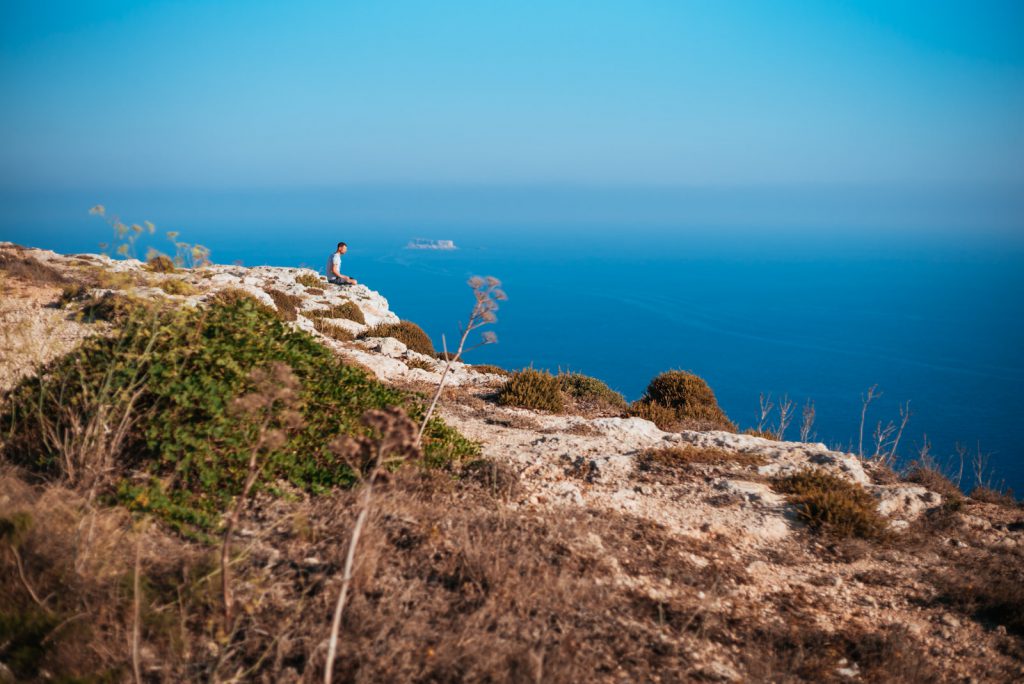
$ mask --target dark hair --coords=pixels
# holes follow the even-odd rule
[[[347,247],[347,243],[343,242],[339,242],[337,245],[337,248]]]

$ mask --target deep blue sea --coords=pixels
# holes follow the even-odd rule
[[[466,279],[475,274],[500,277],[509,295],[493,328],[500,343],[473,351],[467,361],[577,371],[601,378],[631,400],[639,397],[652,376],[667,369],[691,370],[707,379],[725,410],[742,428],[756,424],[760,393],[816,402],[815,438],[833,446],[857,449],[861,394],[876,383],[883,394],[868,410],[866,442],[878,421],[898,420],[898,405],[909,400],[912,414],[900,452],[908,459],[927,438],[940,462],[951,458],[957,442],[990,455],[991,479],[1024,493],[1024,454],[1019,433],[1024,415],[1024,244],[1005,235],[963,229],[857,230],[856,226],[785,226],[633,224],[618,215],[611,221],[502,221],[361,217],[314,207],[294,212],[265,210],[266,200],[149,204],[135,195],[121,203],[126,221],[152,220],[210,248],[215,262],[321,267],[338,239],[350,244],[342,269],[387,297],[394,312],[423,326],[439,346],[442,334],[453,340],[473,301]],[[7,198],[0,222],[0,239],[67,252],[98,251],[98,242],[110,240],[109,227],[85,211],[96,199],[69,192],[61,197]],[[459,248],[454,252],[405,250],[411,238],[454,239]],[[797,438],[799,415],[787,435]]]

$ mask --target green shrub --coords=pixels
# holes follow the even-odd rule
[[[512,374],[499,391],[497,399],[499,404],[546,411],[557,412],[564,410],[564,401],[558,380],[548,372],[527,368]]]
[[[230,410],[234,399],[252,390],[250,372],[279,361],[289,365],[301,385],[299,410],[303,426],[288,433],[287,440],[264,457],[257,490],[285,480],[314,494],[353,483],[353,472],[328,445],[337,434],[368,434],[360,419],[365,411],[395,406],[405,408],[414,421],[424,414],[423,399],[389,387],[343,361],[307,333],[290,329],[250,296],[228,295],[232,302],[214,301],[209,308],[160,310],[134,307],[116,336],[89,338],[79,349],[49,364],[37,378],[26,379],[10,392],[0,424],[4,434],[3,456],[44,476],[62,476],[61,448],[42,436],[52,430],[70,434],[76,424],[87,424],[95,407],[89,400],[99,395],[116,397],[132,391],[131,383],[143,377],[130,434],[115,463],[110,495],[133,510],[152,512],[187,532],[214,529],[230,499],[241,492],[249,456],[259,426]],[[424,462],[440,466],[476,455],[480,448],[434,418],[424,438]],[[272,426],[286,419],[277,415]]]
[[[876,500],[859,485],[819,469],[806,469],[794,474],[774,479],[772,483],[775,490],[786,495],[789,502],[795,506],[798,516],[813,530],[841,538],[854,537],[877,539],[886,535],[887,521],[878,513]]]
[[[583,374],[567,372],[556,375],[561,391],[582,403],[616,409],[626,409],[627,405],[623,395],[613,390],[601,380]]]
[[[672,432],[680,429],[680,423],[675,410],[650,401],[639,400],[632,403],[626,412],[631,416],[638,417],[652,422],[661,430]]]
[[[315,287],[317,288],[323,286],[323,281],[316,275],[309,273],[302,273],[295,277],[295,281],[303,286],[312,288]]]
[[[229,287],[218,290],[209,298],[208,303],[214,305],[232,306],[242,303],[246,303],[251,306],[270,316],[280,317],[276,309],[266,304],[250,292],[244,289],[235,287]]]
[[[302,298],[284,292],[276,289],[267,288],[263,290],[271,297],[277,309],[277,314],[280,319],[284,321],[293,321],[297,320],[297,313],[302,304]]]
[[[101,295],[95,295],[88,298],[83,305],[81,312],[82,319],[89,322],[99,321],[118,322],[125,320],[129,315],[131,311],[141,305],[140,300],[118,292],[108,292]]]
[[[172,295],[180,295],[187,296],[195,294],[200,291],[188,282],[180,279],[172,278],[160,281],[157,286],[166,293]]]
[[[170,257],[162,254],[157,254],[148,259],[146,267],[148,271],[159,273],[174,273],[176,269],[174,262]]]
[[[435,351],[430,337],[417,325],[410,321],[401,321],[396,324],[382,323],[372,327],[360,334],[359,338],[378,337],[390,337],[401,341],[411,350],[430,356],[435,356]]]
[[[346,301],[341,303],[327,308],[308,311],[304,311],[303,315],[312,320],[327,318],[340,318],[354,321],[360,324],[365,324],[365,317],[358,305],[351,301]]]
[[[669,371],[656,376],[647,387],[643,400],[654,403],[673,409],[681,424],[687,429],[705,430],[714,429],[719,430],[736,431],[736,427],[720,408],[713,392],[703,379],[691,373],[683,371]]]

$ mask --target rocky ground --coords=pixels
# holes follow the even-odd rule
[[[927,665],[892,656],[898,665],[889,678],[874,670],[866,675],[848,650],[814,655],[832,661],[823,671],[829,680],[1023,681],[1022,636],[993,616],[1004,615],[967,590],[999,567],[1024,564],[1024,511],[1016,507],[969,500],[952,507],[948,496],[899,479],[888,469],[817,444],[778,441],[724,431],[666,433],[644,419],[609,415],[558,415],[496,405],[492,397],[505,378],[458,363],[450,373],[440,411],[445,421],[483,445],[483,455],[509,472],[516,481],[499,503],[513,515],[624,517],[657,528],[664,545],[633,569],[627,556],[606,547],[620,542],[596,529],[578,534],[574,553],[595,560],[594,582],[667,606],[683,600],[698,607],[705,622],[713,615],[723,624],[745,621],[773,629],[836,634],[899,633],[909,649],[926,654]],[[183,306],[195,306],[224,288],[242,288],[270,306],[277,306],[268,289],[301,299],[293,325],[316,335],[340,354],[390,383],[424,390],[437,383],[445,364],[388,337],[340,341],[318,332],[314,321],[301,314],[353,301],[363,313],[366,322],[336,321],[355,336],[376,324],[399,322],[384,297],[364,286],[309,285],[319,275],[308,269],[214,265],[171,273],[150,273],[142,262],[89,255],[62,255],[0,243],[0,260],[32,259],[71,281],[93,280],[93,294],[130,288],[133,296],[169,298]],[[0,390],[89,335],[106,334],[111,324],[87,322],[55,306],[65,285],[57,278],[23,276],[8,268],[1,286]],[[813,534],[801,523],[785,496],[772,489],[772,477],[816,467],[865,487],[888,522],[889,532],[883,541],[839,540]],[[753,666],[741,643],[710,637],[688,643],[686,679],[712,681],[776,679]],[[650,467],[642,458],[653,450],[689,446],[730,455],[721,461],[687,463],[677,468]],[[675,579],[672,565],[697,571],[710,565],[734,569],[704,589]],[[177,279],[189,284],[188,294],[169,294],[160,283]],[[117,284],[97,277],[97,273],[124,275]],[[1005,598],[1012,611],[1019,597]]]

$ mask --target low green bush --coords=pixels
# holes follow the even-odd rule
[[[794,474],[774,479],[771,484],[777,492],[785,494],[789,502],[795,506],[798,516],[813,530],[841,538],[858,537],[868,539],[878,539],[885,536],[887,528],[886,519],[877,511],[877,501],[861,486],[820,469],[805,469]]]
[[[712,390],[704,380],[695,374],[683,371],[669,371],[656,376],[649,384],[642,401],[658,404],[673,410],[682,426],[687,429],[704,430],[725,430],[735,432],[736,428],[719,406]]]
[[[383,385],[362,370],[348,365],[306,332],[291,329],[250,296],[235,293],[215,298],[209,307],[168,309],[134,306],[115,336],[90,338],[77,350],[47,365],[37,377],[26,379],[11,391],[0,419],[4,437],[1,453],[10,461],[48,477],[64,477],[61,445],[46,434],[73,435],[77,425],[88,425],[99,410],[109,411],[110,406],[96,406],[96,397],[108,397],[110,403],[133,401],[132,428],[114,463],[108,494],[133,510],[151,512],[184,531],[200,533],[215,528],[230,499],[242,491],[250,452],[260,427],[231,410],[234,400],[252,390],[251,371],[277,363],[287,364],[302,386],[297,409],[302,426],[288,432],[286,440],[260,459],[263,464],[256,487],[266,489],[283,480],[314,494],[354,482],[353,470],[327,446],[337,434],[369,434],[360,420],[365,410],[403,407],[414,421],[424,414],[423,398]],[[480,448],[437,419],[431,420],[424,441],[424,462],[438,466],[477,455]],[[272,416],[271,428],[292,420],[284,414]]]
[[[596,378],[579,373],[565,372],[556,376],[560,388],[562,392],[580,402],[591,405],[623,410],[627,408],[627,403],[622,394],[613,390],[604,382]]]
[[[564,410],[564,401],[558,380],[548,372],[527,368],[512,374],[498,392],[497,399],[499,404],[518,407],[555,412],[560,412]]]
[[[429,336],[417,325],[410,321],[401,321],[396,324],[382,323],[372,327],[362,333],[359,338],[380,337],[390,337],[401,341],[411,350],[430,356],[435,356],[434,346]]]

